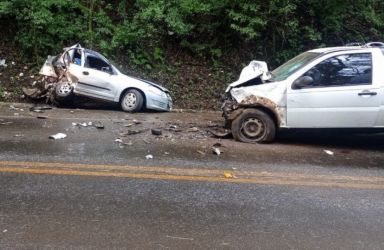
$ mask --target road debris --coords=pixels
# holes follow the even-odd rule
[[[212,147],[212,150],[213,154],[214,154],[219,156],[221,153],[220,149],[216,147]]]
[[[202,155],[206,155],[206,153],[200,150],[197,150],[197,154],[198,153]]]
[[[197,127],[192,127],[188,129],[187,132],[199,132],[199,128]]]
[[[50,106],[46,106],[47,105],[43,106],[34,106],[29,109],[31,112],[42,113],[46,110],[50,110],[53,108]]]
[[[334,152],[329,150],[324,150],[325,153],[329,155],[334,155]]]
[[[43,110],[35,109],[33,110],[31,110],[31,112],[40,113],[44,113],[44,111]]]
[[[166,235],[167,238],[175,239],[182,240],[188,240],[193,241],[194,239],[193,238],[189,238],[179,237]]]
[[[105,128],[103,123],[96,121],[97,122],[93,122],[89,121],[91,122],[79,122],[81,123],[72,122],[72,126],[76,126],[80,128],[83,127],[94,127],[98,129],[103,129]]]
[[[98,129],[104,129],[105,127],[103,123],[99,122],[94,122],[93,126]]]
[[[162,130],[160,129],[151,129],[152,136],[153,135],[159,136],[162,135]]]
[[[14,122],[2,122],[4,121],[0,122],[0,125],[9,125],[13,123]]]
[[[123,143],[122,139],[118,138],[114,140],[116,141],[115,142],[119,143]]]
[[[171,124],[167,130],[169,131],[176,132],[182,132],[182,129],[178,128],[178,126],[176,125]]]
[[[47,119],[50,117],[46,116],[41,115],[37,116],[37,119]]]
[[[57,133],[57,134],[49,136],[50,139],[59,140],[59,139],[63,139],[67,137],[67,135],[63,133]]]
[[[153,155],[149,154],[150,155],[146,155],[145,158],[148,160],[153,159]]]
[[[214,136],[214,137],[221,138],[225,139],[228,138],[232,137],[232,133],[231,130],[223,128],[222,128],[216,127],[218,128],[210,129],[206,130]]]
[[[11,110],[18,111],[21,109],[14,106],[15,105],[10,105],[8,109]]]
[[[133,145],[132,141],[127,142],[129,143],[125,143],[123,142],[121,143],[122,145],[131,146]]]
[[[128,130],[127,132],[119,134],[122,136],[126,136],[138,134],[142,133],[146,131],[147,131],[147,129],[144,129],[140,130]]]
[[[218,156],[222,153],[220,149],[221,146],[222,148],[222,144],[220,143],[215,143],[214,145],[213,143],[212,150],[213,154],[218,155]]]
[[[4,59],[0,59],[0,67],[7,67],[6,60]]]

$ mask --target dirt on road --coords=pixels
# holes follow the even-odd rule
[[[276,142],[272,144],[249,144],[237,142],[232,139],[221,139],[213,137],[209,130],[222,125],[223,119],[220,112],[196,112],[179,110],[175,112],[161,113],[127,113],[120,111],[115,107],[107,107],[103,110],[86,108],[78,109],[58,109],[54,107],[29,104],[11,103],[0,103],[0,136],[1,140],[0,149],[2,160],[14,160],[16,156],[26,160],[40,157],[42,161],[53,161],[57,158],[70,157],[74,162],[83,161],[96,163],[103,162],[111,162],[124,163],[128,161],[161,161],[165,164],[171,165],[175,162],[188,160],[208,167],[219,162],[223,166],[237,168],[244,163],[251,164],[253,168],[278,165],[280,169],[296,167],[300,171],[306,171],[305,165],[318,166],[321,171],[327,171],[338,168],[382,168],[384,144],[384,134],[369,135],[363,134],[332,134],[317,132],[298,132],[290,131],[281,133]],[[65,138],[56,140],[48,138],[59,133],[65,134]]]

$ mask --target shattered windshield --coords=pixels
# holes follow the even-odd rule
[[[271,72],[272,74],[272,81],[280,81],[284,80],[303,66],[310,62],[316,58],[321,54],[317,53],[311,52],[306,52],[299,55],[288,61]]]

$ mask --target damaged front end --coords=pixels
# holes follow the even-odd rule
[[[72,95],[74,84],[77,84],[77,79],[69,73],[68,66],[69,68],[70,58],[68,54],[68,50],[65,50],[64,53],[60,54],[56,56],[48,56],[48,57],[39,72],[42,78],[38,81],[33,83],[33,88],[22,88],[23,92],[28,98],[36,100],[43,100],[47,103],[57,104],[67,99]],[[80,45],[76,45],[76,48],[81,48]],[[73,49],[74,47],[68,48]]]
[[[264,97],[263,99],[263,103],[259,102],[258,97],[252,94],[252,90],[247,91],[243,88],[265,84],[269,80],[271,79],[266,62],[260,61],[251,61],[242,71],[238,80],[230,84],[226,90],[222,98],[223,103],[221,108],[223,112],[223,116],[225,120],[225,127],[229,129],[231,128],[231,122],[238,116],[239,116],[246,107],[260,106],[266,102]]]
[[[265,62],[256,61],[252,61],[248,66],[243,69],[239,79],[229,85],[223,97],[222,109],[223,113],[222,115],[225,119],[224,128],[230,132],[236,140],[253,143],[260,142],[267,142],[272,141],[276,133],[276,129],[285,123],[284,111],[286,90],[285,85],[278,82],[273,82],[269,73]]]
[[[231,121],[234,119],[232,117],[237,115],[233,113],[236,113],[235,110],[238,110],[239,106],[237,102],[232,96],[230,93],[231,92],[226,92],[223,96],[222,98],[223,102],[221,107],[222,113],[223,111],[222,116],[224,117],[225,121],[224,126],[226,129],[230,129],[231,125]]]

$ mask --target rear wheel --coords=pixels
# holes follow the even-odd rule
[[[135,112],[140,111],[143,107],[144,102],[144,98],[140,91],[139,91],[135,89],[131,89],[127,91],[126,91],[121,100],[121,109],[122,107],[123,111],[130,112]]]
[[[247,109],[238,117],[232,122],[231,128],[234,139],[242,142],[251,143],[267,143],[273,141],[276,135],[276,126],[274,122],[270,116],[264,112],[260,110],[256,109]]]

